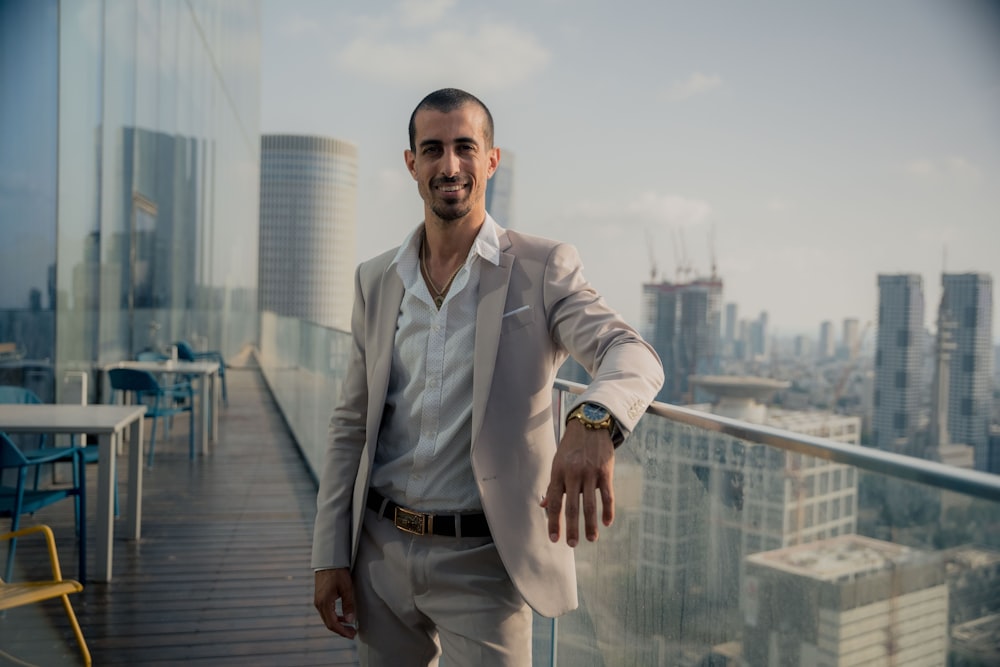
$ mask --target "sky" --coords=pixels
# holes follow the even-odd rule
[[[842,2],[559,0],[414,0],[382,1],[262,0],[261,132],[315,134],[352,142],[359,148],[357,259],[363,260],[396,245],[422,220],[423,206],[403,161],[409,115],[424,94],[442,87],[460,87],[483,99],[493,114],[501,157],[514,157],[514,204],[511,228],[569,242],[579,249],[588,279],[627,320],[638,326],[641,284],[651,279],[673,280],[716,272],[724,281],[724,302],[737,302],[741,319],[767,311],[772,332],[817,336],[823,320],[877,320],[878,273],[919,273],[923,278],[927,324],[933,328],[943,268],[950,272],[981,271],[1000,278],[1000,2],[961,0],[846,0]],[[994,339],[1000,334],[994,304]]]

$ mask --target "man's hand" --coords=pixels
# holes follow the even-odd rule
[[[339,635],[352,640],[356,635],[353,585],[349,569],[344,568],[315,571],[315,585],[314,604],[321,616],[327,628]],[[342,603],[342,615],[337,614],[336,603],[339,598]]]
[[[588,430],[575,418],[567,426],[553,461],[550,482],[540,506],[546,509],[550,539],[557,543],[560,537],[560,516],[565,495],[566,539],[568,546],[575,547],[578,543],[580,498],[582,494],[584,521],[587,539],[592,542],[598,539],[596,493],[600,492],[603,511],[602,518],[605,526],[610,526],[614,516],[613,472],[614,466],[614,448],[609,432],[604,429]]]

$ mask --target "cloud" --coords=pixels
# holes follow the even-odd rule
[[[953,156],[948,158],[944,161],[946,172],[966,182],[979,182],[981,175],[981,170],[975,165],[963,157],[957,156]]]
[[[559,220],[554,222],[558,230],[566,229],[568,233],[577,233],[581,227],[587,228],[589,236],[610,241],[625,237],[634,239],[637,229],[649,232],[665,231],[669,236],[678,231],[698,226],[708,221],[712,214],[712,208],[707,202],[682,197],[678,195],[647,192],[627,201],[582,199],[564,211]]]
[[[907,162],[904,166],[904,170],[909,174],[919,177],[929,176],[935,173],[935,167],[931,160],[920,158]]]
[[[316,20],[303,17],[299,14],[294,14],[281,24],[279,29],[281,34],[288,37],[297,37],[322,32],[322,25]]]
[[[982,178],[982,172],[979,167],[964,157],[958,156],[951,156],[939,159],[917,158],[906,162],[903,166],[904,172],[916,178],[927,180],[935,180],[940,181],[951,180],[971,184],[978,184]]]
[[[693,72],[686,80],[675,83],[667,92],[668,99],[675,101],[683,101],[699,95],[705,94],[722,86],[723,82],[722,78],[717,75],[707,75],[700,72]]]
[[[395,38],[382,28],[360,35],[335,56],[335,64],[342,69],[360,76],[392,84],[420,85],[424,87],[436,84],[445,78],[454,85],[466,85],[480,91],[505,89],[528,79],[546,67],[552,56],[533,34],[508,24],[491,23],[477,28],[450,28],[433,31],[423,40]]]
[[[712,212],[711,206],[706,202],[682,197],[677,195],[648,192],[642,194],[627,205],[626,210],[630,216],[645,224],[653,224],[666,225],[672,227],[690,227],[699,225],[708,220]]]
[[[445,16],[447,12],[455,6],[457,0],[401,0],[397,6],[404,24],[411,27],[416,27],[436,24]]]
[[[794,202],[778,197],[773,197],[765,203],[767,210],[774,212],[783,212],[792,209],[794,206]]]

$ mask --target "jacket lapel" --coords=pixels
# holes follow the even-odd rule
[[[474,449],[482,427],[490,392],[495,367],[503,314],[514,257],[514,255],[505,251],[511,246],[506,232],[502,231],[498,238],[501,250],[499,264],[495,266],[488,262],[481,262],[482,269],[480,274],[479,295],[476,323],[473,386],[472,433],[472,445]]]
[[[381,289],[372,290],[372,298],[378,298],[378,305],[374,310],[374,320],[368,323],[373,333],[373,347],[366,352],[373,359],[369,371],[369,400],[368,433],[378,433],[386,397],[392,362],[394,341],[399,311],[404,293],[404,286],[395,269],[394,265],[390,264],[381,275]]]

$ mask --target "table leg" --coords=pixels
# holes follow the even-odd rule
[[[105,582],[111,581],[112,571],[114,521],[114,506],[113,502],[118,434],[103,433],[99,435],[98,496],[96,522],[97,527],[95,580]]]
[[[212,409],[211,440],[217,443],[218,439],[219,409],[220,409],[220,385],[221,381],[217,373],[213,373],[211,376]]]
[[[140,417],[131,424],[131,433],[129,437],[128,487],[127,528],[127,538],[133,540],[140,540],[141,532],[142,511],[143,463],[143,440],[144,418]]]
[[[199,435],[202,453],[203,455],[207,456],[209,452],[209,447],[208,443],[210,427],[210,395],[210,385],[208,375],[202,375],[201,379],[199,427]]]

